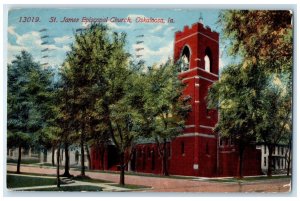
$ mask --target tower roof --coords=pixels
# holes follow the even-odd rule
[[[197,33],[206,34],[204,35],[208,36],[217,41],[219,41],[219,33],[211,30],[212,29],[208,26],[204,26],[203,23],[199,22],[195,23],[190,26],[192,27],[186,26],[185,25],[183,29],[184,30],[175,32],[175,40],[178,40],[183,38],[189,35]]]

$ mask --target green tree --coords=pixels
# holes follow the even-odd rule
[[[256,68],[251,71],[246,71],[239,65],[229,65],[223,71],[220,80],[213,84],[209,91],[207,99],[209,108],[216,108],[219,112],[219,120],[215,127],[215,131],[221,134],[221,137],[231,138],[238,148],[239,156],[239,165],[237,174],[241,179],[243,176],[243,159],[245,147],[250,143],[256,140],[255,128],[257,121],[257,109],[259,105],[259,99],[258,101],[259,93],[255,90],[258,86],[256,80],[260,79],[259,83],[263,85],[263,76],[257,72],[255,72]]]
[[[238,56],[240,63],[236,65],[228,65],[223,71],[220,80],[213,85],[209,92],[208,98],[210,107],[219,109],[220,114],[220,118],[216,128],[220,132],[221,136],[231,136],[235,139],[242,139],[247,136],[242,146],[246,145],[255,138],[263,141],[268,144],[272,143],[273,145],[283,138],[282,134],[287,132],[281,132],[281,128],[272,129],[268,130],[271,125],[282,125],[279,127],[292,127],[287,125],[292,121],[287,120],[291,115],[291,108],[292,58],[292,23],[291,25],[292,13],[289,11],[257,11],[230,10],[221,12],[219,22],[223,28],[223,40],[229,41],[228,52],[230,56]],[[273,90],[270,81],[273,76],[285,84],[287,96],[282,96]],[[283,114],[283,108],[287,111],[286,118],[281,119]],[[280,104],[273,108],[269,106],[277,104]],[[282,77],[287,81],[283,82]],[[273,102],[275,97],[277,102]],[[265,121],[267,117],[269,121]],[[243,176],[240,172],[239,176]]]
[[[150,68],[145,80],[146,85],[144,91],[144,106],[142,111],[144,118],[144,129],[146,136],[154,139],[157,145],[159,154],[162,159],[162,175],[169,175],[168,170],[167,157],[168,159],[167,146],[167,142],[174,138],[182,133],[188,113],[191,111],[191,106],[189,105],[190,97],[183,95],[184,84],[182,82],[178,77],[178,67],[169,60],[164,64],[156,68]]]
[[[222,27],[222,39],[230,41],[228,49],[229,55],[238,55],[242,57],[242,62],[244,67],[254,65],[260,68],[264,71],[276,73],[287,72],[291,73],[292,67],[293,44],[292,27],[292,12],[287,10],[286,11],[278,10],[228,10],[220,13],[219,19],[219,23]]]
[[[262,95],[261,99],[262,107],[258,109],[260,117],[260,123],[256,127],[256,133],[259,133],[258,140],[263,142],[267,146],[269,151],[268,160],[268,164],[269,164],[267,173],[268,177],[272,175],[273,164],[272,159],[273,153],[277,144],[284,144],[289,145],[290,143],[292,128],[292,122],[291,107],[292,109],[291,96],[288,81],[289,81],[288,77],[284,77],[283,75],[276,75],[269,76],[268,80],[267,85],[262,91]]]
[[[42,150],[46,154],[48,149],[52,148],[52,164],[54,167],[54,151],[58,141],[57,133],[59,129],[56,123],[56,118],[58,114],[57,105],[57,97],[58,92],[57,87],[57,82],[53,80],[55,76],[54,68],[49,67],[49,68],[43,70],[47,73],[47,82],[44,82],[44,86],[40,86],[45,89],[43,93],[43,98],[39,100],[39,111],[43,114],[42,118],[43,126],[41,130],[34,136],[33,141],[35,147]]]
[[[128,54],[124,51],[125,41],[125,34],[120,35],[116,33],[110,35],[106,26],[94,24],[92,26],[80,33],[75,35],[75,42],[71,45],[71,50],[68,54],[63,66],[62,74],[64,75],[62,79],[66,82],[70,84],[70,88],[72,93],[72,99],[73,109],[72,114],[73,112],[74,129],[79,137],[79,142],[81,149],[81,175],[85,176],[84,158],[85,154],[84,150],[88,139],[93,132],[92,131],[95,126],[93,123],[95,119],[101,119],[100,115],[95,112],[99,101],[108,108],[110,104],[114,104],[121,99],[123,95],[122,90],[123,86],[122,85],[123,81],[122,78],[118,80],[117,73],[121,74],[128,62]],[[98,134],[102,134],[106,132],[98,132]]]
[[[136,95],[138,91],[137,89],[142,86],[137,84],[137,80],[140,80],[139,76],[134,69],[131,69],[128,64],[128,54],[124,53],[125,35],[122,35],[123,39],[119,41],[119,46],[117,49],[122,51],[114,51],[115,58],[119,58],[121,59],[116,59],[112,65],[107,66],[104,76],[107,81],[107,86],[106,91],[101,98],[97,102],[97,110],[100,116],[103,117],[103,132],[108,132],[110,138],[119,152],[120,166],[120,185],[125,185],[125,168],[127,164],[125,153],[130,150],[133,145],[134,140],[139,133],[142,122],[142,117],[138,110],[142,105],[136,104]]]
[[[105,46],[104,42],[107,40],[103,35],[107,31],[103,28],[92,26],[91,29],[85,31],[84,33],[76,34],[74,44],[72,44],[70,53],[68,51],[67,57],[63,65],[62,72],[62,82],[68,83],[71,97],[66,104],[69,104],[73,106],[73,110],[69,111],[68,115],[72,116],[73,128],[79,137],[81,152],[81,176],[85,176],[85,170],[84,159],[85,157],[84,148],[87,132],[87,121],[89,117],[87,113],[89,108],[92,107],[92,101],[97,98],[96,92],[101,84],[101,65],[102,61],[98,59],[104,56],[101,54],[103,51],[102,46]]]
[[[61,147],[59,146],[63,146],[65,155],[64,173],[63,174],[64,177],[70,177],[72,176],[69,171],[69,148],[71,144],[75,142],[77,137],[76,134],[76,127],[74,119],[74,103],[72,86],[70,86],[70,83],[66,82],[66,79],[61,79],[63,80],[58,83],[58,88],[56,96],[56,107],[54,108],[57,113],[55,120],[55,125],[60,129],[58,133],[57,132],[57,136],[59,139],[57,143],[56,142],[59,151]]]
[[[52,115],[48,120],[48,126],[44,130],[45,135],[42,136],[46,137],[45,141],[51,144],[52,148],[52,162],[54,166],[54,162],[55,148],[56,150],[56,161],[57,187],[60,187],[61,182],[60,181],[60,159],[61,157],[60,152],[62,148],[64,149],[65,157],[64,172],[62,176],[66,177],[70,177],[72,176],[69,171],[69,145],[75,141],[74,132],[74,128],[73,123],[74,125],[73,116],[73,105],[71,104],[72,96],[72,91],[69,87],[68,83],[67,83],[60,80],[54,84],[53,96],[52,103],[51,107],[48,108]]]
[[[51,81],[49,72],[41,68],[41,67],[38,63],[34,62],[31,56],[28,52],[22,51],[20,55],[17,55],[15,59],[8,66],[8,97],[7,101],[8,105],[8,116],[7,120],[8,136],[8,147],[17,147],[19,153],[17,167],[17,173],[20,173],[21,153],[21,149],[30,146],[35,141],[36,137],[47,124],[46,120],[49,114],[46,110],[50,94],[50,90],[49,88]]]
[[[141,124],[142,115],[138,113],[136,109],[130,103],[127,96],[110,106],[110,131],[112,140],[119,151],[120,165],[119,164],[120,170],[120,178],[119,185],[125,185],[125,169],[127,165],[126,156],[126,152],[130,151],[133,145],[134,140],[139,136],[140,132],[139,128]]]

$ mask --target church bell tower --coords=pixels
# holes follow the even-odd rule
[[[200,20],[191,26],[185,26],[182,31],[175,32],[174,47],[174,61],[180,63],[180,72],[179,76],[186,85],[183,94],[191,97],[191,103],[192,109],[186,122],[184,133],[172,142],[172,151],[175,152],[172,156],[172,163],[176,164],[180,163],[184,164],[181,168],[187,175],[204,176],[212,176],[216,174],[217,170],[217,139],[216,135],[212,130],[218,120],[218,115],[216,110],[209,110],[207,107],[206,98],[209,87],[219,78],[219,34],[203,24],[203,21]],[[177,172],[176,167],[171,167],[171,172]]]

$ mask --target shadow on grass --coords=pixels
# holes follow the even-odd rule
[[[8,173],[7,178],[7,188],[15,188],[28,187],[39,186],[56,185],[56,180],[57,179],[53,178],[33,177],[21,175],[9,175]]]
[[[73,192],[97,192],[102,191],[102,188],[95,186],[83,185],[77,186],[61,186],[60,188],[56,187],[45,188],[41,188],[29,190],[25,190],[28,191],[56,191]]]
[[[105,180],[97,179],[93,179],[87,176],[78,176],[71,178],[76,181],[86,182],[95,183],[113,183],[113,182]]]

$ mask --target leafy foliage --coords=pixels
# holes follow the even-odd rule
[[[48,101],[50,94],[50,73],[46,70],[41,69],[38,63],[33,62],[31,55],[23,50],[20,55],[17,55],[15,60],[13,60],[12,64],[8,66],[8,123],[9,138],[13,141],[8,140],[9,146],[12,145],[18,146],[19,144],[28,145],[30,137],[35,137],[31,135],[38,132],[46,126],[46,120],[49,115],[47,108]]]
[[[145,80],[143,113],[146,125],[145,133],[147,137],[149,137],[155,140],[159,149],[159,153],[162,157],[163,163],[163,174],[168,176],[167,167],[167,156],[166,143],[182,133],[188,113],[191,111],[191,106],[189,105],[190,97],[185,97],[182,93],[185,86],[178,77],[178,67],[169,60],[168,62],[156,68],[150,68]]]
[[[16,57],[8,67],[8,97],[7,101],[8,105],[8,116],[7,120],[8,136],[8,147],[19,147],[18,173],[19,171],[21,156],[21,148],[27,148],[28,146],[36,144],[37,140],[42,132],[41,131],[47,127],[47,120],[51,114],[48,110],[51,98],[51,87],[50,89],[51,81],[51,72],[41,68],[41,67],[38,63],[34,62],[30,54],[22,50],[21,54],[16,56]]]
[[[106,26],[94,24],[86,30],[80,33],[75,35],[75,41],[68,53],[61,72],[63,81],[67,88],[66,93],[70,95],[70,99],[66,100],[66,105],[73,107],[63,115],[65,119],[69,121],[78,137],[81,146],[82,166],[82,175],[84,175],[84,147],[88,139],[97,139],[97,142],[105,142],[108,138],[108,134],[114,138],[114,134],[109,128],[113,129],[116,123],[112,123],[111,118],[116,121],[121,120],[113,116],[114,111],[120,112],[118,104],[124,105],[121,100],[124,96],[124,82],[129,74],[127,69],[129,56],[124,50],[126,34],[113,33],[111,36]],[[117,148],[119,146],[115,141]]]
[[[292,30],[292,14],[290,11],[270,10],[230,10],[221,12],[219,18],[219,22],[223,28],[223,39],[227,39],[230,40],[229,55],[241,55],[243,58],[243,65],[246,67],[249,61],[249,65],[259,63],[264,69],[264,71],[279,72],[279,73],[283,70],[291,71],[291,64],[293,43]],[[289,65],[282,65],[287,64]]]
[[[233,65],[229,66],[223,71],[221,79],[215,84],[210,88],[208,96],[208,105],[212,108],[218,108],[220,113],[218,122],[215,129],[216,132],[220,132],[222,136],[227,137],[234,136],[234,139],[244,141],[246,143],[255,138],[254,126],[256,122],[255,116],[256,108],[252,103],[257,103],[258,94],[252,86],[251,87],[249,76],[256,76],[251,74],[249,75],[243,75],[240,65]]]
[[[242,159],[243,147],[255,139],[260,140],[269,145],[269,160],[272,156],[272,147],[288,136],[291,131],[291,107],[292,59],[292,27],[291,22],[292,14],[288,11],[242,11],[229,10],[221,13],[219,19],[220,24],[223,26],[224,39],[230,40],[229,55],[239,55],[241,58],[241,63],[236,65],[228,65],[222,72],[221,79],[212,86],[208,95],[208,99],[209,107],[219,109],[220,117],[216,129],[222,136],[231,137],[240,145],[240,160]]]

